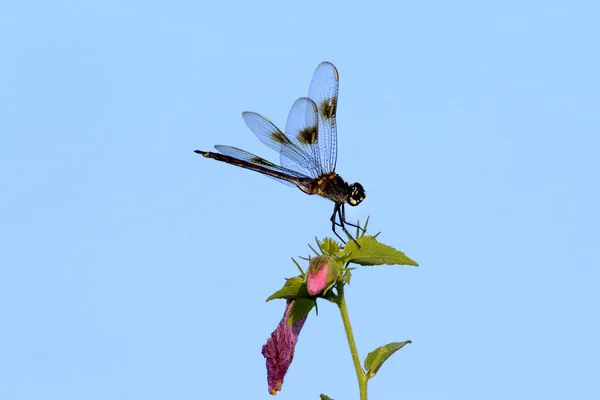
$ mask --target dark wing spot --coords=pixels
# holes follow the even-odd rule
[[[329,99],[325,99],[321,104],[319,108],[320,111],[323,118],[330,119],[335,118],[336,116],[337,102],[337,98],[331,98]]]
[[[248,161],[252,163],[261,165],[270,166],[276,166],[276,165],[260,157],[253,157],[248,160]]]
[[[298,132],[297,138],[299,142],[303,144],[310,145],[316,143],[318,140],[318,130],[317,126],[313,126],[302,129],[299,133]]]
[[[277,132],[273,132],[270,136],[272,140],[278,143],[283,144],[288,144],[291,142],[290,141],[282,132],[278,130]]]

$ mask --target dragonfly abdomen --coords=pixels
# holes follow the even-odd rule
[[[199,150],[195,150],[194,152],[207,158],[211,158],[216,160],[247,169],[252,170],[279,180],[295,184],[299,186],[303,180],[303,178],[296,177],[277,170],[281,168],[262,158],[255,156],[248,161],[240,159],[230,156],[218,153]]]

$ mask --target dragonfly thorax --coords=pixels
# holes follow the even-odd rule
[[[355,183],[352,185],[347,184],[337,173],[331,172],[307,181],[304,181],[297,185],[302,191],[308,194],[316,194],[326,198],[336,203],[348,203],[352,206],[358,205],[365,197],[364,189],[359,183]]]

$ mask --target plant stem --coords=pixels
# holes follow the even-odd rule
[[[347,338],[356,372],[359,386],[360,398],[362,400],[367,400],[367,378],[361,366],[359,357],[350,322],[344,294],[344,286],[343,283],[338,285],[337,289],[338,295],[338,299],[337,303],[339,308]]]

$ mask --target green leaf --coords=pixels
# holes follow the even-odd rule
[[[290,316],[288,320],[288,326],[290,326],[294,323],[307,315],[312,309],[315,305],[315,299],[297,298],[294,302],[290,311]]]
[[[407,344],[411,343],[411,340],[401,342],[393,342],[386,345],[378,348],[368,354],[365,360],[364,365],[365,369],[367,372],[366,374],[368,378],[372,378],[378,371],[383,364],[390,356],[403,347]]]
[[[365,266],[382,265],[382,264],[393,265],[393,264],[418,266],[418,264],[407,256],[402,252],[390,246],[380,243],[372,236],[367,236],[357,239],[361,247],[360,248],[353,242],[349,242],[346,246],[345,250],[349,253],[345,261],[351,262]]]
[[[326,395],[322,394],[320,394],[320,399],[323,400],[335,400],[331,398]]]
[[[292,278],[288,278],[286,282],[282,288],[267,298],[267,302],[274,299],[295,299],[303,297],[309,297],[306,287],[305,279],[301,276],[297,276]]]

